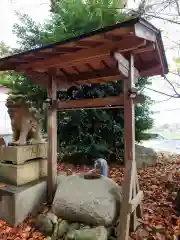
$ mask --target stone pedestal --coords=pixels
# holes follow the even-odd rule
[[[16,186],[20,186],[27,183],[37,180],[46,176],[47,176],[47,159],[34,159],[36,160],[32,160],[25,162],[26,163],[20,165],[16,165],[11,163],[4,162],[0,162],[0,181],[3,181],[7,183],[12,184]]]
[[[35,181],[28,184],[26,184],[22,186],[16,186],[7,184],[6,183],[4,187],[0,188],[0,219],[7,222],[10,226],[15,226],[19,224],[30,214],[36,214],[38,211],[41,204],[46,201],[47,191],[47,185],[46,180],[41,180],[39,181]],[[59,173],[57,177],[57,184],[60,184],[64,179],[66,175],[65,173]],[[0,182],[0,184],[4,185],[4,182]]]
[[[20,223],[42,203],[46,200],[46,181],[42,179],[47,176],[47,143],[40,143],[38,144],[22,146],[0,146],[0,180],[5,186],[2,185],[0,188],[0,219],[5,220],[8,224],[12,225],[16,225]]]
[[[29,214],[33,212],[38,211],[38,206],[46,200],[46,181],[43,181],[39,182],[35,182],[24,186],[18,187],[11,185],[6,185],[5,189],[0,189],[0,219],[6,221],[9,225],[14,226],[22,222],[28,215]]]
[[[4,146],[0,147],[0,161],[11,162],[14,164],[20,164],[24,163],[29,160],[33,159],[42,158],[47,158],[47,143],[40,143],[38,144],[29,145],[21,146]]]

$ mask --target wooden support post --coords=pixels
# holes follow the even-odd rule
[[[124,140],[125,144],[124,148],[125,156],[125,162],[124,181],[122,187],[122,201],[120,213],[119,225],[117,230],[118,234],[118,240],[129,240],[130,221],[131,219],[131,229],[134,230],[136,223],[137,218],[136,213],[136,208],[143,196],[143,192],[136,192],[137,188],[136,189],[137,181],[137,173],[135,157],[135,131],[134,108],[134,102],[130,95],[130,91],[134,86],[134,58],[131,54],[129,65],[129,78],[124,81],[124,134],[125,138]]]
[[[143,214],[143,209],[141,204],[140,203],[137,207],[136,211],[137,217],[137,218],[141,219],[139,218],[142,218]],[[140,191],[139,180],[138,181],[137,168],[136,170],[136,174],[135,185],[137,193],[141,192]]]
[[[48,173],[47,182],[48,198],[48,202],[51,203],[52,203],[54,197],[55,189],[56,191],[57,173],[57,113],[56,109],[49,107],[48,110],[47,118],[48,126]],[[56,100],[56,84],[54,80],[54,78],[52,74],[49,75],[48,90],[48,98],[53,99],[51,100]]]

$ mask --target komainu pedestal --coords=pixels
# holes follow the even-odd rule
[[[40,204],[42,204],[45,200],[46,202],[46,187],[47,189],[46,181],[35,181],[37,182],[30,183],[19,187],[12,185],[7,184],[3,187],[0,188],[0,219],[7,222],[9,225],[14,226],[20,224],[28,215],[29,214],[36,213],[39,209]],[[4,184],[4,182],[0,182],[0,186]]]
[[[23,164],[17,165],[9,163],[3,162],[5,163],[0,162],[0,181],[7,182],[5,183],[11,184],[16,186],[20,186],[40,179],[46,176],[47,176],[47,159],[36,159],[34,160],[28,161]]]
[[[0,161],[3,162],[10,162],[14,164],[22,164],[26,162],[27,161],[34,159],[43,158],[41,159],[47,158],[47,143],[39,143],[37,144],[28,145],[16,146],[4,146],[0,147]]]
[[[46,199],[46,181],[43,181],[47,174],[47,143],[38,143],[38,144],[19,146],[1,146],[0,149],[0,215],[0,219],[7,221],[7,223],[14,226],[18,224],[24,220],[32,211],[38,210],[38,206],[43,203]]]

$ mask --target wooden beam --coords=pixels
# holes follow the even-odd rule
[[[141,202],[143,199],[143,191],[139,191],[137,195],[130,201],[129,206],[129,212],[132,213],[134,212],[137,207]]]
[[[109,69],[105,70],[100,70],[97,75],[97,71],[95,71],[95,73],[88,72],[86,73],[74,74],[70,75],[69,73],[69,78],[68,78],[65,76],[56,76],[56,81],[57,89],[66,89],[71,86],[100,83],[101,84],[106,83],[112,81],[120,80],[124,78],[124,77],[119,74],[116,69]],[[26,75],[30,77],[33,81],[35,83],[37,83],[44,87],[47,87],[48,85],[48,77],[47,73],[30,71],[28,69],[28,72],[26,72]]]
[[[56,188],[57,178],[57,112],[56,110],[52,108],[53,109],[48,109],[47,121],[48,123],[48,173],[47,182],[48,198],[48,202],[51,203],[52,203],[54,196]],[[56,100],[56,86],[54,77],[50,72],[49,76],[48,85],[48,97],[51,98],[53,99],[51,100]]]
[[[136,214],[137,212],[137,216],[139,219],[143,217],[143,209],[141,204],[137,207]],[[136,169],[136,180],[135,178],[136,182],[136,191],[139,192],[140,190],[139,181],[137,173],[137,167]]]
[[[60,46],[56,46],[53,51],[53,52],[58,53],[69,53],[76,52],[82,50],[82,48],[81,47],[77,47],[76,45],[76,47],[72,47]]]
[[[68,48],[77,47],[83,49],[87,49],[85,48],[87,47],[78,45],[76,41],[72,42],[69,42],[62,45],[60,44],[61,45],[56,45],[56,48],[60,47],[58,48],[64,47]]]
[[[148,28],[141,23],[136,23],[134,27],[135,31],[135,35],[138,37],[145,39],[149,41],[154,42],[156,41],[156,35],[155,31],[154,31],[149,28]]]
[[[131,213],[130,220],[130,230],[131,232],[135,232],[137,227],[137,217],[136,210],[134,210],[132,214],[130,211],[129,212]],[[133,182],[132,185],[133,183],[132,188],[133,186],[132,193],[132,199],[133,199],[135,198],[137,194],[136,181],[134,180]],[[135,174],[134,178],[135,180],[137,175],[136,171],[135,172]],[[135,165],[135,170],[136,170],[136,163]]]
[[[156,39],[156,46],[159,58],[160,63],[160,67],[162,71],[161,76],[163,76],[164,75],[166,71],[165,71],[163,59],[161,53],[158,42]]]
[[[149,67],[149,68],[141,70],[140,72],[140,76],[143,77],[148,77],[158,75],[160,75],[161,64],[154,64],[150,66]]]
[[[92,79],[83,80],[79,80],[76,82],[82,85],[89,84],[102,84],[107,83],[112,81],[123,80],[124,77],[122,76],[118,73],[119,74],[112,75],[112,76],[96,77]]]
[[[122,37],[125,35],[129,34],[133,34],[134,30],[134,26],[123,26],[125,27],[121,26],[120,28],[117,28],[105,33],[104,37],[106,38],[106,34],[107,35],[111,34],[109,35],[115,35],[113,34],[118,35]]]
[[[95,70],[90,70],[86,72],[83,72],[79,74],[73,74],[75,73],[69,74],[70,78],[74,81],[72,82],[82,82],[86,80],[92,80],[98,78],[109,77],[111,76],[112,78],[116,76],[118,76],[120,81],[120,76],[120,75],[115,67],[113,69],[113,67],[111,68],[105,68],[97,70],[93,69]],[[124,77],[122,74],[121,77],[123,77],[124,79]]]
[[[34,69],[43,69],[58,66],[62,68],[65,66],[72,66],[77,64],[78,62],[82,61],[92,60],[104,56],[108,55],[112,51],[118,50],[119,52],[123,51],[121,52],[131,51],[140,47],[144,46],[145,43],[143,39],[137,38],[133,36],[130,38],[121,40],[115,44],[116,43],[103,44],[105,45],[94,48],[91,48],[83,50],[78,51],[78,52],[73,54],[71,53],[62,55],[64,56],[52,57],[39,61],[39,60],[32,62],[34,63],[28,64],[23,64],[20,66],[16,68],[16,70],[23,71],[24,71],[29,68]]]
[[[155,50],[155,44],[151,44],[150,46],[139,48],[135,50],[132,51],[132,54],[135,55],[147,52],[150,52]]]
[[[103,98],[87,99],[69,100],[63,101],[61,100],[57,100],[56,104],[52,107],[57,110],[61,111],[77,109],[99,109],[104,108],[102,109],[117,108],[124,108],[124,97],[123,95],[121,96],[112,96]],[[141,100],[142,96],[140,95],[138,95],[136,99],[134,101],[135,104],[140,103],[141,103]]]
[[[64,101],[57,101],[57,107],[56,105],[57,110],[61,110],[76,109],[80,109],[103,108],[110,108],[122,106],[124,103],[124,97],[122,96],[114,96],[110,97],[101,98],[91,99],[74,100]]]
[[[130,68],[129,63],[129,61],[121,54],[117,52],[114,53],[114,58],[117,62],[118,68],[120,72],[123,76],[128,77],[129,75]],[[135,67],[134,69],[135,79],[139,78],[140,75],[138,70]]]
[[[83,46],[84,47],[85,46],[89,48],[94,47],[100,46],[101,45],[105,43],[105,40],[103,43],[102,39],[98,40],[80,40],[76,42],[77,46]]]

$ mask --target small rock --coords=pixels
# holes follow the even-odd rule
[[[150,236],[149,235],[148,231],[142,228],[138,228],[137,232],[136,230],[136,235],[137,239],[146,239]]]
[[[74,240],[75,238],[75,230],[71,231],[68,231],[68,232],[66,236],[66,240]]]
[[[80,226],[80,228],[84,228],[86,225],[81,223]]]
[[[58,218],[58,223],[62,222],[64,220],[62,218]]]
[[[177,192],[172,192],[172,196],[176,198],[177,194]]]
[[[75,231],[73,230],[78,230],[80,228],[80,224],[78,223],[72,223],[70,226],[69,224],[68,231],[66,238],[69,240],[73,240],[74,239],[74,235]]]
[[[82,229],[90,229],[91,227],[87,225],[85,226],[83,226]]]
[[[108,238],[110,236],[113,230],[113,228],[111,227],[107,227],[109,228],[106,228],[108,234]]]
[[[139,145],[136,144],[135,146],[136,158],[136,163],[138,168],[144,167],[151,166],[155,165],[157,161],[157,154],[153,149],[149,148]]]
[[[77,223],[73,223],[69,225],[68,230],[69,231],[78,230],[80,228],[80,224],[76,222]]]
[[[54,226],[57,222],[57,217],[52,213],[49,213],[45,214],[40,214],[37,218],[35,222],[35,227],[46,236],[51,236],[53,234]]]
[[[59,223],[57,235],[59,238],[63,236],[68,230],[68,226],[69,226],[67,221],[65,220],[64,220]]]
[[[47,239],[45,240],[51,240],[51,237],[49,236],[45,238]]]
[[[52,221],[53,224],[57,224],[58,223],[58,219],[56,215],[51,212],[48,212],[46,215],[47,218]]]
[[[67,238],[67,240],[107,240],[108,238],[107,230],[102,226],[100,226],[98,227],[89,229],[85,229],[75,230],[75,231],[71,233],[71,238]]]

